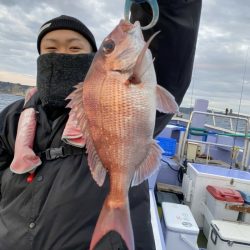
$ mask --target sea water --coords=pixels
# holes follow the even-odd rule
[[[17,100],[24,98],[22,96],[18,96],[9,94],[4,94],[0,93],[0,111],[1,111],[10,104],[16,101]]]
[[[8,94],[4,94],[0,93],[0,112],[7,106],[12,103],[19,99],[21,99],[24,97]],[[237,125],[237,131],[240,132],[244,132],[246,123],[244,121],[240,120],[234,120],[233,123],[234,123],[233,126],[234,129]],[[220,117],[216,123],[217,126],[227,129],[230,129],[230,124],[228,119],[221,119]],[[208,124],[212,124],[211,118],[210,116],[206,122]],[[188,118],[189,114],[185,114],[185,118]],[[238,124],[236,125],[235,123],[237,122]]]

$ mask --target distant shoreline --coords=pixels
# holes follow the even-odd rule
[[[16,94],[8,93],[0,91],[0,95],[5,94],[3,95],[8,95],[20,97],[24,97],[26,95],[20,94]]]
[[[18,96],[25,96],[26,91],[32,86],[27,85],[23,85],[18,83],[13,83],[0,81],[0,93],[5,94],[10,94]]]

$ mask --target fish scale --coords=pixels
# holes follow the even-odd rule
[[[120,84],[119,79],[112,78],[108,76],[103,82],[107,82],[106,86],[99,92],[99,85],[94,85],[90,83],[86,82],[83,92],[85,88],[90,88],[90,90],[86,90],[87,96],[84,101],[85,111],[89,119],[89,126],[91,133],[95,135],[95,139],[94,140],[96,145],[111,145],[115,144],[111,152],[107,152],[106,148],[103,149],[104,154],[108,153],[112,163],[117,161],[117,155],[119,155],[119,162],[126,166],[131,165],[129,160],[135,158],[133,153],[135,150],[130,142],[125,143],[125,139],[130,139],[133,144],[135,145],[137,138],[136,134],[142,129],[139,122],[135,123],[133,117],[143,116],[141,106],[143,105],[137,100],[141,100],[144,95],[142,91],[141,87],[133,86],[131,87]],[[114,97],[110,97],[115,93],[120,93]],[[126,153],[132,151],[131,157]],[[128,89],[132,93],[128,96]],[[95,117],[99,117],[98,121],[98,125]],[[95,99],[88,99],[91,97],[95,97]],[[94,105],[89,105],[88,102],[92,104],[94,103]],[[149,113],[145,111],[145,115]],[[94,118],[90,118],[93,114]],[[119,136],[123,133],[123,137]],[[152,133],[152,128],[149,129]],[[98,95],[94,94],[98,92]],[[132,105],[128,105],[129,102]],[[144,119],[147,119],[146,115]],[[100,156],[103,153],[99,153]]]

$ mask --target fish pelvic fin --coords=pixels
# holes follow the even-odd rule
[[[166,89],[159,85],[156,85],[157,106],[157,110],[164,113],[176,113],[178,110],[178,105],[175,100],[174,96],[168,91]]]
[[[88,157],[88,164],[90,168],[91,173],[93,178],[97,184],[98,186],[102,186],[105,180],[106,174],[107,172],[102,163],[98,155],[94,146],[93,140],[89,134],[85,133],[87,139],[86,142]]]
[[[110,205],[110,199],[108,196],[105,201],[97,222],[92,238],[90,246],[90,250],[94,250],[97,245],[98,247],[98,243],[108,232],[115,231],[120,234],[121,237],[124,241],[128,249],[129,250],[134,250],[134,242],[133,231],[130,216],[128,197],[126,202],[121,205],[114,206]]]
[[[161,148],[154,139],[152,141],[148,155],[136,171],[135,170],[134,176],[132,180],[131,186],[135,186],[140,184],[141,183],[146,179],[150,177],[155,171],[157,171],[161,163],[161,157],[163,152]]]

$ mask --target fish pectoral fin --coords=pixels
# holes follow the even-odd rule
[[[175,100],[174,96],[168,91],[166,89],[159,85],[156,85],[157,106],[157,110],[164,113],[176,113],[178,110],[178,105]]]
[[[150,177],[159,167],[161,163],[160,160],[161,160],[162,150],[155,140],[152,140],[152,143],[148,154],[146,158],[135,172],[134,176],[132,180],[131,186],[135,186],[140,184],[141,183],[146,179]]]
[[[142,78],[147,71],[150,70],[150,67],[154,67],[153,64],[153,63],[155,59],[154,59],[149,63],[147,64],[149,65],[145,65],[147,66],[143,68],[141,67],[136,70],[138,71],[133,72],[133,73],[129,78],[127,81],[128,84],[126,85],[131,84],[138,84],[142,85]],[[143,65],[143,63],[140,64]]]

